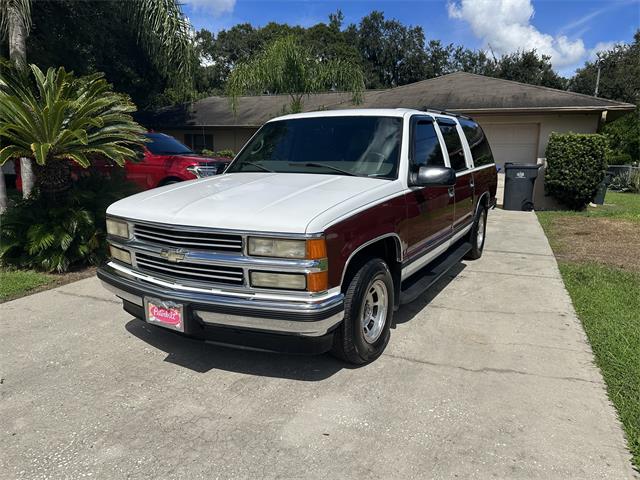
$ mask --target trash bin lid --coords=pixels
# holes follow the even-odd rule
[[[533,169],[537,170],[542,167],[542,164],[524,164],[509,162],[508,162],[504,164],[505,170],[508,169]]]

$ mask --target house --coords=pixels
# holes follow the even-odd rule
[[[636,109],[634,105],[576,93],[462,72],[451,74],[389,89],[366,91],[360,108],[405,108],[446,110],[472,117],[482,126],[489,140],[498,166],[502,167],[505,162],[526,163],[541,163],[551,132],[596,133],[604,123]],[[236,114],[231,110],[228,97],[210,97],[188,104],[152,112],[142,112],[138,120],[147,127],[170,134],[197,150],[204,148],[215,150],[230,149],[237,152],[258,128],[268,120],[285,112],[291,98],[285,95],[240,96]],[[335,93],[312,94],[304,100],[304,111],[328,109],[354,108],[349,93]],[[543,182],[536,182],[536,207],[545,205]]]

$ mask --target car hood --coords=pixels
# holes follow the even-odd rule
[[[315,233],[323,231],[326,226],[342,217],[371,203],[399,193],[402,189],[398,181],[336,175],[288,173],[239,173],[225,174],[205,179],[185,182],[151,190],[120,200],[109,207],[107,213],[115,216],[158,223],[240,230],[291,233]]]

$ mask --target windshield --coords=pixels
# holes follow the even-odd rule
[[[144,145],[155,155],[169,155],[190,154],[194,152],[189,148],[172,137],[168,135],[159,133],[150,133],[144,135],[151,141]]]
[[[337,175],[347,175],[393,179],[397,177],[401,141],[402,119],[398,117],[346,116],[305,118],[269,122],[263,126],[230,166],[226,173],[235,172],[258,172],[263,171],[287,173],[319,173]]]

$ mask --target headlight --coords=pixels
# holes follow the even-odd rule
[[[193,165],[186,168],[186,169],[197,177],[202,178],[216,175],[222,172],[226,166],[226,164],[214,164],[210,165],[206,164],[200,164],[198,165]]]
[[[114,236],[125,238],[129,238],[128,224],[125,222],[113,219],[108,218],[106,221],[107,233]]]
[[[304,274],[289,274],[265,272],[251,272],[251,286],[256,287],[282,289],[293,290],[305,290],[306,286],[306,278]]]
[[[120,261],[124,263],[131,264],[131,253],[126,250],[118,248],[110,244],[110,254],[112,258]]]
[[[248,250],[249,255],[284,258],[293,258],[302,259],[306,258],[307,250],[307,244],[305,240],[276,239],[275,238],[249,237]]]

